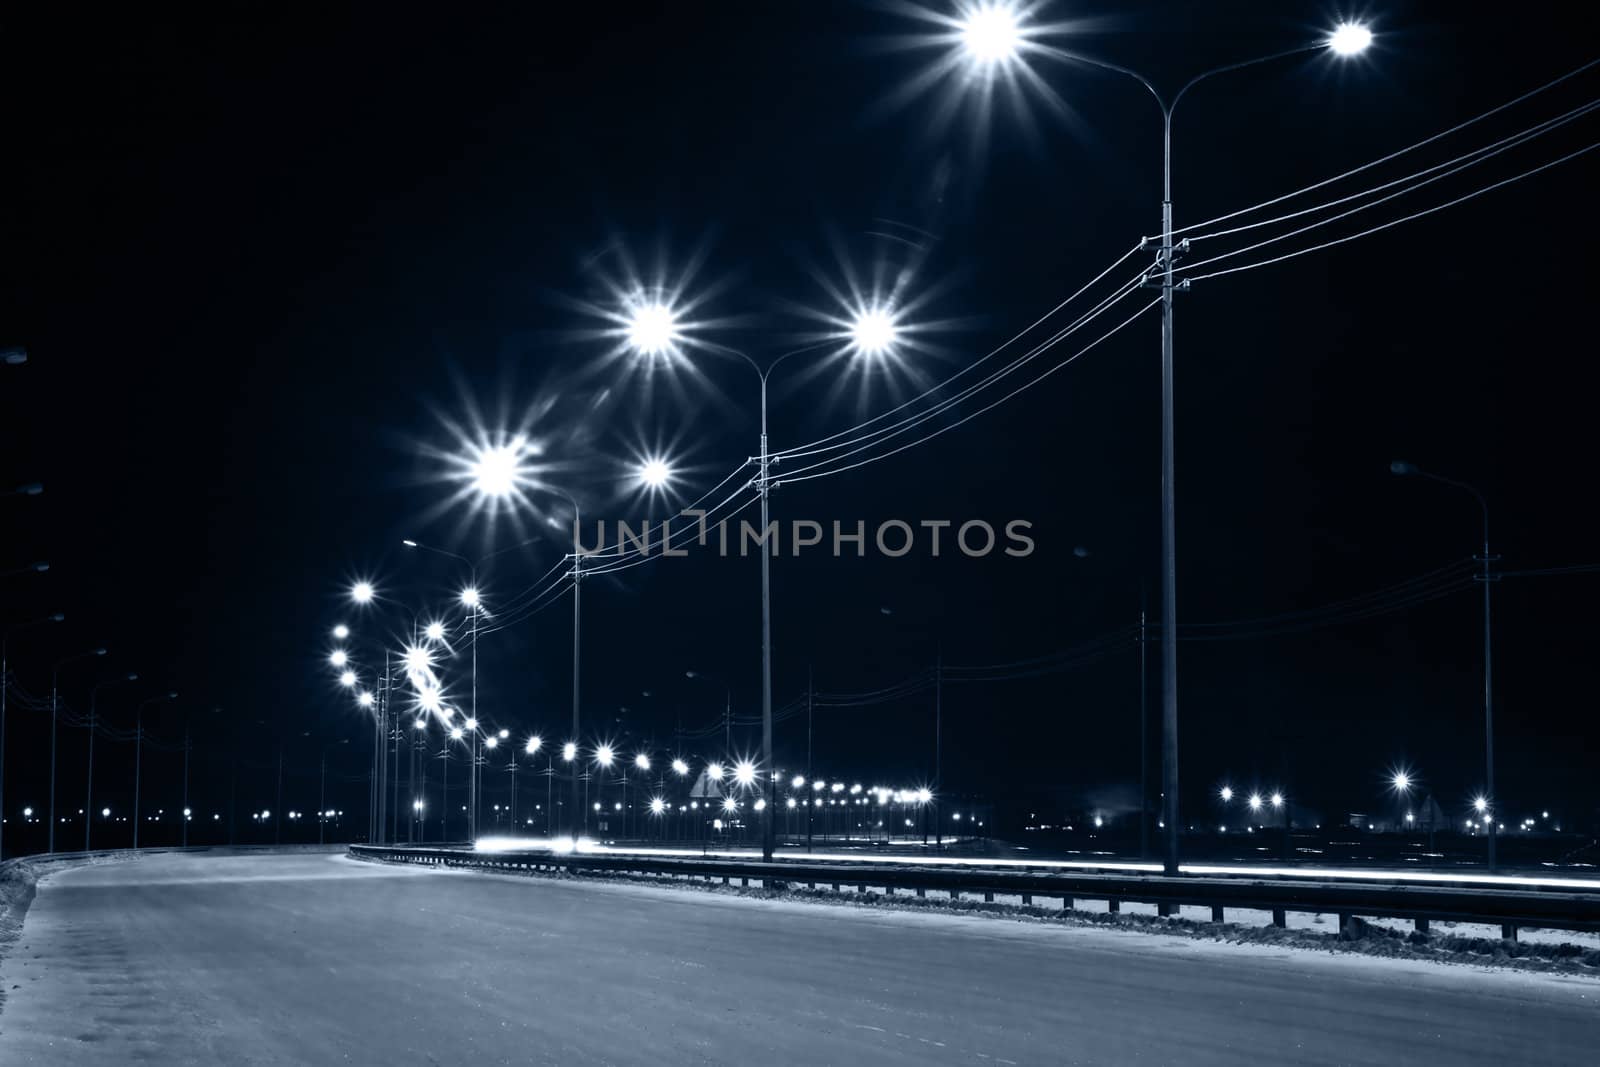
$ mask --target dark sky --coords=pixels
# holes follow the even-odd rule
[[[241,789],[260,805],[280,738],[299,783],[329,742],[341,776],[364,773],[368,732],[323,662],[349,580],[371,575],[397,618],[444,609],[461,568],[400,547],[408,535],[472,557],[519,541],[509,524],[470,519],[426,450],[452,448],[449,423],[518,423],[531,411],[559,481],[606,518],[664,514],[618,492],[626,456],[667,447],[692,469],[680,487],[690,500],[755,449],[754,379],[736,363],[696,354],[699,376],[623,378],[585,310],[623,263],[690,265],[719,339],[765,359],[801,344],[843,269],[910,271],[920,318],[944,322],[896,373],[863,384],[837,362],[774,377],[772,441],[781,448],[846,428],[989,352],[1159,225],[1159,118],[1133,83],[1053,62],[1039,66],[1069,109],[997,104],[985,134],[966,110],[937,123],[941,94],[892,105],[936,53],[895,47],[918,26],[892,4],[683,3],[294,10],[259,5],[210,13],[10,11],[0,24],[5,134],[0,342],[26,344],[30,363],[0,369],[4,479],[46,483],[45,496],[4,500],[5,564],[48,558],[49,575],[5,579],[6,624],[63,609],[69,623],[13,639],[17,683],[47,693],[51,659],[103,641],[113,656],[70,673],[65,698],[81,708],[94,671],[138,670],[148,682],[101,698],[119,728],[131,725],[133,696],[180,689],[153,729],[170,743],[193,714],[202,789],[221,790],[221,754],[244,751]],[[1478,549],[1479,519],[1470,496],[1387,472],[1402,457],[1483,488],[1506,569],[1600,562],[1593,518],[1593,343],[1580,326],[1594,283],[1585,206],[1597,172],[1590,156],[1457,208],[1318,255],[1196,285],[1178,304],[1179,617],[1190,622],[1252,618],[1326,604],[1464,559]],[[1157,319],[1148,316],[1023,396],[890,461],[775,492],[775,514],[793,519],[1029,519],[1039,548],[1028,560],[783,558],[774,568],[776,703],[800,693],[810,666],[822,691],[877,690],[922,669],[1036,658],[1130,625],[1157,603],[1159,386]],[[1195,806],[1217,782],[1282,786],[1308,806],[1343,812],[1377,804],[1386,766],[1411,764],[1452,812],[1482,786],[1481,615],[1473,590],[1353,624],[1181,648],[1184,802]],[[1379,44],[1356,64],[1316,54],[1220,79],[1186,98],[1174,133],[1177,224],[1194,223],[1337,173],[1471,117],[1594,57],[1596,41],[1563,3],[1393,4],[1369,9]],[[685,670],[728,680],[737,716],[760,710],[756,561],[699,554],[585,585],[585,707],[592,732],[666,748],[719,716],[722,691]],[[1137,779],[1139,662],[1132,645],[1081,670],[944,689],[946,789],[998,794],[1024,787],[1104,798]],[[1499,787],[1510,814],[1594,808],[1593,598],[1599,574],[1507,579],[1495,588]],[[1075,20],[1072,47],[1147,71],[1168,87],[1207,67],[1293,46],[1350,11],[1277,3],[1043,5],[1042,20]],[[570,602],[482,640],[479,701],[485,721],[564,738],[569,696]],[[817,714],[816,772],[909,783],[928,774],[932,695]],[[1430,206],[1595,140],[1592,119],[1373,215]],[[1546,99],[1414,157],[1424,167],[1596,96],[1593,73]],[[7,806],[38,793],[45,718],[17,710],[9,734]],[[558,532],[485,572],[489,603],[519,593],[560,557]],[[779,763],[803,764],[804,718],[779,725]],[[63,737],[64,791],[81,789],[82,730]],[[122,790],[126,751],[111,743],[103,790]],[[1340,192],[1408,173],[1404,160]]]

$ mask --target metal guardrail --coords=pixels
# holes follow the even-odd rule
[[[285,845],[263,844],[234,845],[216,844],[189,846],[153,846],[136,849],[128,848],[83,851],[24,854],[0,861],[0,874],[18,864],[41,864],[113,857],[130,857],[178,853],[331,851],[345,846],[339,842],[323,845],[298,843]]]
[[[864,863],[830,863],[783,860],[770,863],[721,858],[668,858],[610,853],[533,851],[481,852],[469,849],[350,845],[349,855],[399,863],[509,871],[624,874],[773,885],[881,888],[888,896],[904,890],[922,898],[930,891],[947,893],[952,898],[973,895],[992,903],[996,896],[1016,896],[1027,906],[1037,899],[1058,900],[1069,910],[1077,899],[1106,900],[1112,913],[1125,901],[1156,905],[1161,915],[1172,915],[1180,905],[1209,907],[1213,922],[1224,922],[1228,908],[1271,912],[1274,925],[1284,926],[1287,912],[1337,914],[1342,931],[1353,916],[1410,920],[1423,932],[1432,921],[1498,925],[1504,938],[1515,940],[1519,927],[1600,932],[1600,894],[1564,891],[1501,890],[1440,885],[1404,885],[1214,876],[1129,875],[1124,873],[1028,872],[976,867],[955,869]]]

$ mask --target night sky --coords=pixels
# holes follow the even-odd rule
[[[626,488],[630,458],[665,451],[683,467],[678,502],[690,502],[756,449],[755,378],[737,362],[690,350],[697,374],[628,375],[593,308],[627,267],[682,276],[713,339],[767,359],[807,343],[845,276],[905,278],[923,330],[901,365],[864,379],[842,360],[792,361],[773,377],[772,443],[802,444],[886,410],[990,351],[1159,226],[1159,116],[1132,82],[1055,62],[1038,66],[1067,108],[998,100],[986,127],[941,94],[900,97],[938,51],[901,47],[920,27],[894,4],[694,2],[496,7],[94,13],[16,7],[0,20],[0,98],[7,130],[0,231],[0,343],[27,345],[29,363],[0,369],[4,482],[43,481],[44,496],[3,500],[4,566],[47,558],[50,573],[4,580],[5,624],[61,609],[70,621],[12,638],[16,684],[47,696],[51,661],[101,642],[112,655],[65,671],[64,700],[83,709],[90,680],[134,669],[142,682],[101,693],[101,715],[127,730],[135,699],[179,689],[149,726],[169,746],[193,722],[197,806],[218,809],[235,769],[240,810],[268,803],[279,744],[304,809],[323,745],[347,809],[361,809],[371,732],[326,665],[332,625],[380,626],[348,609],[349,582],[371,577],[394,620],[445,612],[464,568],[400,546],[407,536],[474,558],[546,531],[480,574],[490,608],[529,587],[565,550],[560,506],[486,522],[443,476],[455,426],[531,427],[558,483],[607,520],[668,514]],[[1470,496],[1387,470],[1399,458],[1477,485],[1489,496],[1494,548],[1510,571],[1600,562],[1593,518],[1593,341],[1581,323],[1592,292],[1592,155],[1450,210],[1335,249],[1195,286],[1177,312],[1179,607],[1182,622],[1249,619],[1323,605],[1466,559],[1479,549],[1479,515]],[[773,565],[775,705],[804,691],[873,691],[927,669],[1042,657],[1158,615],[1159,328],[1152,314],[1006,405],[887,461],[774,491],[774,515],[786,518],[1031,521],[1038,550],[1028,559],[783,557]],[[1317,53],[1216,80],[1184,100],[1174,134],[1177,224],[1245,207],[1408,145],[1573,69],[1598,52],[1568,4],[1392,4],[1345,12],[1323,3],[1043,4],[1040,20],[1075,24],[1069,45],[1177,84],[1203,68],[1293,46],[1351,14],[1371,18],[1378,43],[1355,63]],[[1381,803],[1385,769],[1409,764],[1451,813],[1482,787],[1481,614],[1474,589],[1347,625],[1180,648],[1184,805],[1197,812],[1217,783],[1281,787],[1312,810],[1366,811]],[[757,561],[696,553],[584,585],[585,734],[662,752],[718,723],[726,680],[739,718],[760,712]],[[1079,670],[943,689],[945,791],[1130,806],[1138,773],[1139,655],[1133,642]],[[1547,808],[1593,818],[1595,573],[1505,579],[1495,587],[1498,788],[1509,820]],[[481,640],[479,711],[487,723],[564,740],[569,719],[570,599]],[[892,703],[817,712],[815,772],[896,785],[925,781],[931,760],[932,692]],[[1348,193],[1471,149],[1598,95],[1593,71],[1541,102],[1340,189]],[[1435,204],[1596,140],[1593,119],[1413,196],[1372,221]],[[6,811],[42,802],[48,715],[13,707],[8,732]],[[61,804],[81,796],[84,730],[63,730]],[[105,742],[95,789],[126,796],[130,747]],[[778,725],[778,763],[804,768],[805,718]],[[170,808],[177,762],[155,754],[146,779]],[[1150,646],[1151,779],[1156,781],[1159,672]],[[724,756],[716,734],[682,743],[692,756]],[[755,752],[760,730],[738,726],[734,749]]]

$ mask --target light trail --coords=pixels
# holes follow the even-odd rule
[[[1285,867],[1184,864],[1179,869],[1181,874],[1265,878],[1351,880],[1398,883],[1479,885],[1487,888],[1572,889],[1600,892],[1600,879],[1513,875],[1465,874],[1381,868],[1345,869],[1321,867]],[[905,855],[863,855],[851,853],[816,852],[784,854],[777,862],[813,861],[871,865],[943,866],[979,869],[1066,870],[1101,870],[1161,874],[1162,864],[1136,861],[1049,860]],[[575,851],[603,855],[667,858],[761,859],[759,849],[619,848],[584,840],[580,841]],[[474,847],[479,852],[503,852],[545,850],[561,853],[574,851],[572,843],[540,838],[493,838],[481,838]]]

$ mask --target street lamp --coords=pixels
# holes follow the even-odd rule
[[[123,677],[103,681],[92,686],[90,692],[90,711],[88,723],[88,733],[89,737],[87,765],[84,851],[90,851],[92,819],[88,815],[92,810],[92,794],[95,740],[97,725],[97,697],[99,690],[107,686],[127,682],[138,681],[138,673],[129,672]]]
[[[1483,588],[1483,668],[1485,763],[1485,790],[1491,798],[1495,791],[1492,680],[1491,610],[1491,583],[1497,579],[1490,568],[1494,559],[1490,552],[1489,515],[1486,497],[1476,488],[1464,482],[1431,473],[1405,461],[1395,461],[1390,464],[1390,471],[1397,476],[1422,477],[1472,494],[1479,504],[1482,517],[1482,555],[1477,559],[1483,567],[1478,578]],[[1490,871],[1496,870],[1496,829],[1491,823],[1487,836],[1487,864]]]
[[[135,779],[135,796],[133,810],[134,825],[133,832],[133,848],[138,849],[139,828],[141,804],[142,766],[142,712],[146,706],[168,700],[176,700],[179,696],[175,690],[164,695],[150,698],[139,703],[136,708],[136,756]]]
[[[1172,119],[1177,106],[1191,88],[1213,76],[1324,48],[1344,58],[1357,54],[1371,43],[1371,32],[1362,27],[1344,23],[1321,41],[1207,70],[1187,80],[1172,96],[1164,96],[1147,77],[1129,68],[1063,49],[1044,49],[1028,39],[1031,31],[1013,4],[985,0],[970,9],[955,38],[972,66],[988,72],[1017,61],[1024,47],[1134,79],[1150,93],[1160,109],[1162,121],[1162,182],[1161,231],[1156,262],[1146,282],[1161,290],[1161,415],[1162,579],[1163,777],[1165,844],[1164,869],[1169,876],[1179,873],[1179,794],[1178,751],[1174,400],[1174,294],[1189,287],[1188,281],[1175,282],[1172,182]]]
[[[9,643],[12,633],[42,625],[62,622],[65,618],[64,614],[58,612],[6,627],[0,635],[0,816],[4,814],[4,776],[7,696],[9,688],[5,680],[9,678]],[[0,818],[0,857],[3,857],[3,817]]]
[[[366,604],[371,602],[375,596],[374,586],[369,581],[357,581],[352,587],[350,593],[352,600],[358,604]]]
[[[106,655],[106,649],[102,647],[58,660],[52,671],[51,700],[51,763],[49,809],[49,826],[47,850],[54,853],[54,839],[57,820],[55,812],[56,784],[58,700],[58,679],[61,668],[70,663],[84,659]]]

